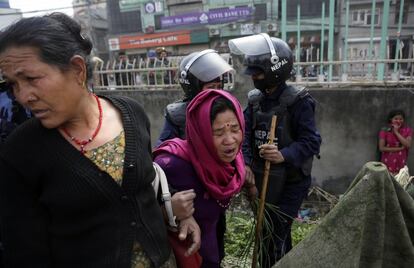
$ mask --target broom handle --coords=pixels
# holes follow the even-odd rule
[[[258,218],[256,226],[255,242],[254,247],[253,255],[252,268],[256,268],[257,263],[258,247],[259,238],[262,230],[263,217],[264,211],[265,199],[267,191],[268,180],[270,169],[270,164],[271,164],[269,160],[266,160],[265,163],[264,173],[262,187],[260,197],[260,202],[258,210]],[[268,139],[268,144],[273,144],[273,141],[275,137],[275,133],[277,117],[278,116],[274,115],[272,117],[270,132],[269,141]]]

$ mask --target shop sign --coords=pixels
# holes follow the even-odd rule
[[[147,3],[146,3],[144,7],[146,12],[147,13],[151,14],[155,12],[155,4],[153,2],[149,2]]]
[[[109,39],[108,40],[109,50],[111,51],[115,51],[120,49],[119,43],[119,39],[117,38],[111,38]]]
[[[119,37],[119,46],[121,50],[127,49],[138,48],[154,47],[159,46],[167,46],[187,44],[191,43],[190,31],[178,31],[174,32],[159,33],[133,36],[123,36]]]
[[[163,7],[162,2],[158,1],[156,2],[155,3],[155,11],[158,12],[163,12]]]
[[[238,7],[234,8],[227,8],[215,9],[208,12],[203,12],[189,13],[173,16],[161,17],[161,28],[167,28],[181,26],[186,25],[209,24],[218,24],[230,22],[240,20],[246,20],[250,19],[253,14],[253,9],[250,7]]]
[[[240,34],[243,35],[248,35],[261,33],[261,25],[259,24],[249,23],[245,23],[247,24],[241,24],[240,27]]]

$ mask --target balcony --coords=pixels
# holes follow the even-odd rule
[[[202,3],[202,0],[167,0],[165,1],[167,6],[179,5],[191,3]]]

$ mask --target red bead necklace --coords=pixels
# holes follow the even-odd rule
[[[91,142],[92,142],[99,132],[102,124],[102,116],[103,114],[101,104],[98,96],[94,94],[92,94],[95,98],[97,102],[98,106],[99,114],[99,118],[98,125],[94,132],[90,138],[86,140],[80,140],[71,135],[66,128],[63,127],[62,129],[65,134],[75,143],[80,146],[80,151],[81,153],[85,153],[84,147]]]

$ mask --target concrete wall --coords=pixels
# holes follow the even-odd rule
[[[368,161],[378,160],[377,139],[379,129],[386,124],[386,117],[389,111],[394,108],[401,108],[407,113],[407,124],[413,127],[414,111],[414,90],[403,88],[346,87],[342,88],[310,88],[311,93],[317,102],[316,113],[316,122],[323,139],[321,150],[321,159],[315,159],[313,173],[314,183],[330,192],[341,193],[345,191],[361,167]],[[151,130],[153,144],[156,141],[163,124],[163,109],[168,103],[181,98],[181,90],[160,91],[103,91],[104,94],[120,94],[129,96],[139,101],[143,106],[152,124]],[[233,92],[245,106],[247,90]],[[412,150],[409,157],[409,167],[414,175],[414,158]],[[245,84],[245,88],[251,86],[250,81],[237,81]]]

